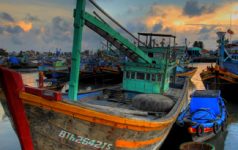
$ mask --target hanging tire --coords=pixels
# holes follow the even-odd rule
[[[213,131],[216,135],[217,134],[219,130],[219,126],[217,122],[216,121],[213,125]]]
[[[197,136],[202,136],[204,133],[204,126],[200,124],[200,125],[197,126],[196,130]]]

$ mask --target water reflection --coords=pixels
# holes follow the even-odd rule
[[[16,134],[12,128],[11,124],[8,118],[5,114],[1,104],[0,102],[0,149],[3,150],[20,150],[21,148],[17,137]]]
[[[37,72],[35,73],[26,73],[22,74],[22,78],[25,85],[34,86],[32,87],[37,87],[37,85],[38,85],[36,81],[38,78],[38,73]]]
[[[191,64],[195,67],[198,67],[196,74],[193,76],[191,80],[193,85],[194,85],[194,90],[204,90],[205,88],[202,82],[202,80],[200,76],[200,74],[202,71],[203,70],[209,65],[210,65],[212,64],[204,63],[198,63],[194,64]]]
[[[226,138],[225,145],[225,150],[238,150],[238,142],[237,144],[238,140],[238,123],[231,123],[230,125],[229,123],[228,130],[229,131],[227,136]]]
[[[0,102],[0,120],[1,122],[4,118],[5,114],[2,106]]]

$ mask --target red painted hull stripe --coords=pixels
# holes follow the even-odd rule
[[[0,67],[0,79],[2,84],[3,90],[6,96],[8,107],[12,117],[21,145],[22,150],[32,150],[34,149],[31,135],[28,121],[25,113],[23,104],[20,98],[19,97],[19,91],[25,90],[24,89],[23,82],[20,74],[18,73],[2,67]]]

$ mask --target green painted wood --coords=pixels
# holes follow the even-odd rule
[[[133,91],[145,93],[152,93],[161,94],[165,92],[169,89],[170,77],[173,72],[176,65],[176,61],[170,61],[169,59],[165,59],[169,57],[171,50],[172,49],[168,47],[164,49],[152,49],[154,50],[142,48],[144,51],[148,51],[152,52],[153,50],[154,57],[150,59],[154,60],[159,63],[151,65],[134,62],[129,62],[124,66],[123,70],[125,73],[123,81],[123,89],[131,91]],[[146,75],[150,75],[149,79],[145,77],[142,81],[142,79],[138,79],[136,74],[138,74],[139,73],[143,73]],[[134,76],[130,75],[129,79],[127,75],[127,73],[135,74]],[[161,55],[154,55],[159,52],[157,51],[162,51],[164,52],[159,54]],[[156,79],[157,80],[152,80],[152,75],[154,75]],[[160,56],[162,55],[163,57]]]
[[[164,68],[164,72],[161,84],[162,84],[161,87],[161,91],[162,93],[166,91],[168,89],[165,87],[168,87],[169,83],[168,84],[169,80],[168,75],[169,77],[168,72],[167,68],[168,70],[168,66],[169,64],[168,59],[166,59],[165,62]],[[169,50],[166,50],[165,58],[168,58],[169,52]]]
[[[132,43],[127,39],[107,24],[99,20],[85,11],[85,0],[77,1],[77,7],[75,13],[75,20],[74,27],[75,25],[72,59],[70,82],[69,98],[73,100],[77,99],[78,86],[80,66],[80,53],[82,41],[82,31],[85,24],[93,30],[102,36],[118,46],[119,47],[123,46],[124,50],[123,51],[127,56],[133,58],[134,62],[130,62],[126,63],[123,69],[124,73],[123,84],[123,89],[131,91],[146,93],[162,93],[168,90],[169,86],[170,74],[171,70],[175,67],[175,62],[169,60],[171,49],[170,47],[147,48],[143,47],[138,47]],[[149,53],[153,53],[153,57],[151,59],[148,55]],[[119,46],[116,44],[120,44]]]
[[[69,87],[69,98],[76,101],[77,100],[78,86],[80,67],[80,55],[82,44],[82,35],[84,23],[84,16],[85,10],[86,0],[77,0],[76,10],[74,12],[74,36],[73,43],[72,56],[71,60],[72,59],[70,78]]]
[[[120,34],[107,24],[97,19],[97,18],[86,12],[85,13],[85,20],[96,26],[107,33],[107,34],[111,36],[117,40],[126,47],[128,48],[128,50],[135,54],[140,58],[138,59],[144,63],[152,64],[152,61],[150,57],[142,51],[142,50],[132,43],[127,39]]]

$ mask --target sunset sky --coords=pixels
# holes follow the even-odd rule
[[[232,37],[233,40],[238,39],[238,0],[95,0],[99,5],[114,18],[135,35],[139,32],[150,32],[172,34],[177,35],[177,43],[180,45],[184,45],[184,39],[187,38],[191,45],[196,40],[200,40],[204,42],[205,48],[210,49],[216,49],[216,32],[221,30],[225,31],[231,27],[235,34]],[[0,47],[11,51],[15,50],[27,50],[31,49],[43,51],[53,51],[57,48],[60,48],[64,51],[71,51],[72,44],[73,22],[72,12],[75,7],[76,0],[0,0]],[[102,47],[103,39],[85,27],[83,42],[83,49],[93,49],[95,50]],[[89,4],[87,4],[87,10],[91,12],[94,8]]]

